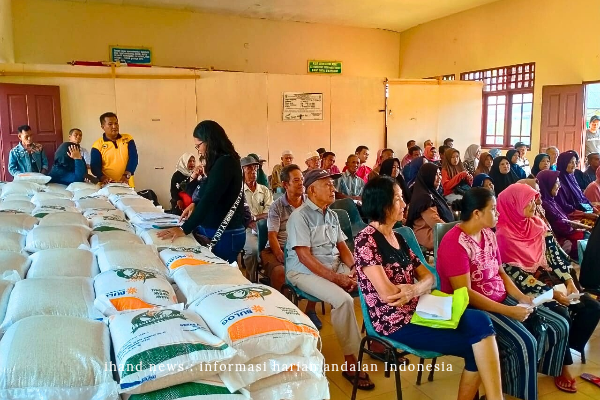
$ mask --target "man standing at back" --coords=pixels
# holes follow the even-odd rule
[[[103,136],[92,145],[90,167],[93,174],[103,183],[116,182],[127,183],[129,186],[134,187],[134,180],[133,176],[138,164],[138,155],[135,143],[131,135],[120,133],[117,115],[111,112],[107,112],[100,116],[100,120],[101,126],[104,132]]]
[[[598,129],[600,125],[600,117],[595,115],[590,118],[589,129],[586,130],[585,143],[585,156],[591,153],[596,153],[600,152],[600,133]]]

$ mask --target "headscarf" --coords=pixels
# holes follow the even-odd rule
[[[489,174],[491,169],[485,166],[485,162],[488,156],[492,158],[492,162],[494,158],[495,157],[492,157],[491,153],[487,152],[483,152],[480,156],[478,165],[475,170],[475,174],[481,174],[481,173],[485,174]]]
[[[546,157],[549,161],[550,159],[550,158],[548,154],[544,153],[541,153],[536,156],[534,160],[534,164],[531,169],[533,176],[537,176],[537,175],[540,171],[539,165],[542,160]]]
[[[569,214],[578,209],[581,209],[581,204],[586,204],[591,206],[591,204],[583,194],[576,180],[574,173],[567,173],[566,170],[569,163],[572,158],[575,157],[577,163],[579,160],[579,156],[575,151],[570,150],[560,154],[557,160],[557,171],[559,171],[559,177],[561,185],[561,189],[556,197],[557,204],[568,214]]]
[[[547,230],[545,222],[537,216],[525,217],[523,210],[537,195],[537,191],[528,185],[512,185],[502,192],[497,198],[497,207],[499,214],[497,225],[496,235],[502,263],[514,263],[527,272],[532,273],[536,272],[539,266],[546,264],[540,261],[545,254],[545,234]]]
[[[253,153],[249,154],[248,153],[248,157],[253,157],[259,164],[259,166],[257,172],[257,183],[267,187],[269,187],[268,179],[266,174],[263,170],[263,164],[260,159],[260,158],[257,154]]]
[[[68,155],[69,150],[70,146],[75,146],[79,148],[81,145],[70,142],[63,142],[57,149],[55,153],[54,160],[54,165],[59,167],[65,171],[71,172],[75,172],[75,160]]]
[[[449,148],[444,152],[442,160],[442,169],[446,170],[450,178],[452,178],[457,175],[461,172],[465,171],[464,165],[460,159],[460,153],[457,149]],[[458,165],[454,166],[451,162],[451,159],[454,153],[458,153],[459,157]]]
[[[402,191],[404,199],[407,204],[411,201],[411,192],[408,187],[404,178],[400,172],[400,166],[401,164],[399,158],[391,158],[381,162],[379,176],[388,176],[394,178],[400,187]],[[397,162],[399,167],[399,172],[395,179],[392,175],[392,169],[395,161]]]
[[[509,186],[518,181],[520,177],[518,177],[511,168],[507,174],[502,174],[499,169],[500,162],[504,160],[508,160],[507,156],[499,156],[495,158],[489,174],[494,182],[494,190],[497,197],[505,189]]]
[[[432,153],[432,148],[433,150],[434,146],[429,145],[425,147],[424,151],[424,155],[428,160],[433,162],[438,161],[440,160],[440,156],[438,153],[438,155],[434,157]]]
[[[492,157],[494,159],[499,156],[501,155],[501,149],[497,148],[493,148],[488,151],[488,152]],[[481,157],[480,158],[481,160]]]
[[[466,150],[464,154],[464,161],[466,161],[473,162],[474,168],[475,170],[478,166],[479,160],[480,159],[476,157],[477,152],[481,150],[481,146],[477,144],[471,144]]]
[[[426,163],[426,160],[424,156],[414,159],[404,167],[402,173],[406,182],[409,187],[413,185],[416,179],[418,173],[422,165]]]
[[[438,215],[446,222],[454,221],[454,217],[444,198],[442,197],[434,186],[435,180],[439,167],[432,163],[426,163],[420,169],[412,190],[412,194],[408,212],[406,225],[412,228],[415,221],[421,218],[421,213],[434,205],[437,209]]]
[[[483,187],[483,185],[486,179],[488,179],[492,181],[492,184],[494,181],[488,174],[482,173],[477,175],[474,178],[472,187]]]
[[[523,179],[527,178],[525,171],[517,164],[511,161],[513,157],[515,154],[519,154],[518,150],[514,149],[508,150],[506,156],[509,161],[511,169],[515,173],[518,178]]]
[[[540,171],[536,177],[540,189],[540,193],[542,200],[542,206],[548,218],[552,214],[555,220],[568,220],[568,217],[557,202],[557,197],[554,197],[551,193],[557,179],[560,175],[561,172],[549,170]],[[562,191],[562,187],[558,192]]]
[[[190,153],[184,153],[179,159],[176,166],[176,170],[183,174],[183,175],[187,177],[191,176],[191,175],[193,171],[189,170],[188,167],[189,160],[194,157],[194,155]]]

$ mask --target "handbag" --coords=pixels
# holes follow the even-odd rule
[[[464,196],[465,194],[471,187],[465,180],[462,180],[458,185],[454,187],[453,192],[455,194],[459,195]]]
[[[412,324],[424,326],[432,328],[447,329],[456,329],[459,323],[461,318],[469,303],[468,289],[465,286],[454,291],[454,294],[449,294],[436,290],[432,291],[431,295],[442,297],[453,297],[452,306],[452,316],[450,320],[429,319],[421,316],[415,312],[412,317],[410,323]]]
[[[233,216],[241,201],[244,194],[244,185],[242,184],[239,194],[232,206],[228,212],[225,216],[222,222],[216,231],[212,239],[211,239],[204,235],[199,234],[195,232],[193,235],[198,242],[202,245],[206,246],[211,251],[218,242],[226,228],[230,222]]]
[[[539,362],[544,354],[546,350],[545,348],[547,340],[547,333],[548,325],[544,316],[540,315],[537,309],[531,313],[527,319],[522,323],[530,333],[535,337],[537,344],[537,361]]]

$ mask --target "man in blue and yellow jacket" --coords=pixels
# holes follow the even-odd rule
[[[119,133],[119,127],[117,115],[111,112],[107,112],[100,116],[101,127],[104,131],[102,138],[98,139],[93,145],[90,153],[91,157],[90,167],[91,171],[102,183],[117,182],[127,183],[134,188],[134,180],[133,176],[138,164],[138,155],[135,143],[131,135]]]

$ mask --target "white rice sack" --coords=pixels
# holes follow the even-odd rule
[[[110,216],[117,217],[120,219],[125,220],[125,215],[123,211],[114,209],[110,210],[104,209],[87,209],[83,212],[83,216],[87,218],[88,219],[92,219],[93,217],[100,216]]]
[[[230,392],[219,377],[216,374],[215,376],[192,382],[188,382],[155,391],[142,394],[136,394],[132,395],[124,394],[122,396],[123,400],[243,400],[250,399],[248,391],[242,389],[233,393]]]
[[[99,195],[95,194],[97,193],[97,189],[93,188],[95,189],[83,189],[72,192],[72,199],[76,201],[77,200],[84,198],[96,198],[108,200],[108,198],[104,196]]]
[[[31,198],[31,202],[38,206],[39,206],[41,202],[54,200],[59,199],[66,199],[70,200],[72,195],[71,192],[66,191],[67,195],[63,193],[45,192],[41,192],[34,194]]]
[[[6,313],[11,293],[14,286],[13,282],[6,280],[0,280],[0,320],[4,320]],[[1,366],[1,360],[0,363]]]
[[[30,266],[30,262],[29,258],[22,254],[17,252],[2,250],[0,253],[0,279],[9,279],[13,276],[15,271],[18,275],[20,279],[24,279],[27,273]]]
[[[312,377],[310,373],[302,371],[287,371],[261,380],[251,385],[247,388],[253,400],[279,400],[283,399],[290,400],[323,399],[330,399],[328,381],[326,378],[318,379]]]
[[[22,213],[31,214],[36,207],[30,201],[20,200],[10,200],[8,201],[4,201],[0,203],[0,211],[10,211]]]
[[[155,247],[141,244],[107,243],[96,250],[98,264],[101,272],[122,268],[130,268],[139,269],[163,275],[167,274],[166,268],[158,256],[158,253]],[[114,233],[112,232],[104,232],[107,233]]]
[[[57,207],[71,208],[75,208],[75,204],[72,200],[68,199],[56,198],[51,198],[49,199],[39,200],[33,204],[40,208],[48,207],[52,208]]]
[[[59,227],[49,226],[38,226],[28,232],[26,241],[25,250],[32,253],[42,250],[57,248],[72,248],[76,249],[83,245],[85,247],[89,247],[88,239],[89,235],[89,231],[82,227],[72,226],[63,226]]]
[[[27,172],[29,173],[21,173],[14,176],[14,182],[25,182],[34,183],[42,185],[49,183],[52,178],[50,176],[40,173]]]
[[[190,234],[183,237],[179,237],[175,240],[169,239],[162,239],[158,237],[158,233],[162,231],[161,229],[148,229],[141,232],[140,236],[146,244],[154,245],[160,250],[167,248],[178,248],[182,247],[189,248],[199,247],[200,245],[193,236]]]
[[[25,237],[27,236],[18,233],[12,232],[0,232],[0,250],[5,251],[15,252],[19,253],[25,245]]]
[[[171,274],[180,267],[185,266],[203,266],[209,264],[224,264],[229,266],[228,262],[214,255],[208,248],[198,245],[191,247],[180,247],[168,248],[160,251],[160,258],[167,267]]]
[[[40,206],[36,207],[32,210],[31,215],[37,218],[43,218],[47,215],[52,213],[71,212],[78,213],[79,211],[77,208],[69,206],[53,205],[46,205],[44,206]],[[70,201],[69,199],[65,201]]]
[[[314,379],[325,379],[324,370],[324,364],[325,360],[322,354],[316,350],[311,357],[305,357],[300,354],[300,350],[298,349],[285,355],[275,354],[268,354],[253,359],[245,363],[245,368],[237,368],[229,369],[219,373],[219,376],[230,390],[234,391],[250,385],[262,379],[293,369],[310,373]]]
[[[31,201],[31,197],[26,195],[20,194],[10,194],[3,198],[2,201],[6,202],[7,201],[24,201],[29,202]]]
[[[36,193],[44,190],[44,186],[31,182],[26,182],[22,181],[20,182],[11,182],[6,184],[2,187],[2,191],[0,195],[3,198],[9,195],[14,194],[32,196]]]
[[[113,230],[104,232],[100,231],[98,232],[94,232],[90,241],[92,251],[97,251],[101,247],[106,245],[110,243],[113,244],[129,245],[133,244],[142,245],[144,244],[140,237],[133,233],[124,231]]]
[[[114,210],[115,208],[111,203],[104,198],[88,197],[86,198],[82,198],[76,201],[76,207],[81,211],[89,209],[97,209]]]
[[[94,285],[96,296],[95,307],[105,315],[111,315],[121,311],[168,306],[177,304],[177,298],[173,288],[163,275],[137,269],[130,268],[126,269],[116,269],[104,272],[98,275],[94,280]]]
[[[97,194],[103,196],[108,197],[113,194],[132,195],[136,195],[136,194],[135,190],[128,186],[121,185],[113,186],[109,184],[105,186],[97,192]]]
[[[86,182],[73,182],[66,187],[66,190],[73,192],[75,192],[81,190],[86,190],[88,189],[97,191],[99,190],[99,186],[98,185]]]
[[[238,351],[234,362],[244,362],[269,353],[276,354],[286,354],[299,348],[302,356],[311,356],[316,348],[319,338],[319,333],[310,319],[280,293],[276,290],[265,285],[255,284],[236,286],[205,286],[201,291],[198,299],[189,308],[199,314],[205,321],[215,335],[225,341]]]
[[[124,210],[129,207],[135,208],[142,207],[154,207],[154,203],[152,201],[140,196],[134,197],[121,197],[117,201],[113,203],[117,209]]]
[[[108,329],[104,323],[72,317],[56,316],[35,316],[19,321],[8,330],[0,342],[0,398],[16,400],[118,400],[118,387],[112,376],[110,365],[110,340]]]
[[[127,311],[109,317],[109,326],[120,377],[120,391],[126,393],[145,393],[215,375],[214,364],[231,359],[235,354],[235,350],[213,335],[199,316],[187,310],[183,310],[182,304],[170,307]]]
[[[26,234],[30,230],[37,224],[38,220],[32,216],[22,213],[0,212],[0,232],[13,232],[21,234]]]
[[[81,227],[88,230],[92,230],[90,229],[88,220],[84,217],[78,212],[61,212],[57,213],[52,213],[48,214],[39,221],[39,226],[52,226],[56,227],[61,226],[74,226]]]
[[[198,266],[182,266],[176,269],[172,275],[173,279],[177,285],[179,290],[184,297],[187,305],[199,298],[202,289],[206,286],[217,285],[228,285],[230,286],[250,284],[251,282],[244,277],[239,268],[228,265],[218,264],[216,265],[210,264]]]
[[[127,221],[125,219],[118,216],[95,216],[90,219],[90,223],[92,230],[96,232],[117,231],[124,231],[134,233],[135,231],[133,226]]]
[[[16,282],[10,298],[6,314],[2,324],[0,330],[5,331],[13,324],[25,318],[36,315],[49,315],[70,316],[91,319],[100,319],[104,317],[94,306],[94,291],[91,279],[78,277],[49,277],[47,278],[34,278],[22,280]]]
[[[98,269],[95,258],[92,252],[86,249],[78,249],[62,248],[60,249],[51,249],[39,251],[29,256],[29,260],[31,261],[31,265],[27,274],[27,278],[35,278],[58,277],[62,276],[67,277],[75,277],[92,278],[98,274]]]

